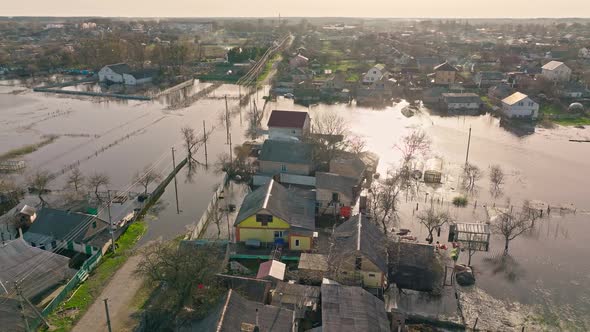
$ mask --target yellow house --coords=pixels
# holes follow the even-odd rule
[[[248,194],[244,199],[234,225],[236,229],[236,241],[241,242],[256,240],[262,243],[283,245],[291,250],[299,250],[304,251],[311,250],[313,243],[313,238],[315,227],[315,199],[304,193],[288,190],[279,183],[272,181]]]
[[[334,230],[333,237],[334,248],[331,252],[329,259],[332,263],[334,275],[334,279],[343,283],[359,284],[367,288],[385,289],[387,285],[388,266],[387,239],[376,224],[372,223],[363,214],[359,214],[352,217]]]

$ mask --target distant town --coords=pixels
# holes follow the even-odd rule
[[[0,17],[0,331],[339,331],[587,331],[590,327],[590,266],[583,261],[589,253],[590,179],[583,172],[590,168],[590,19],[437,19],[273,18],[194,18]]]

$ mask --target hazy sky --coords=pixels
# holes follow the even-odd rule
[[[590,17],[590,0],[535,1],[531,0],[371,0],[360,1],[340,0],[218,0],[50,0],[0,0],[0,16],[114,16],[137,17],[204,17],[277,16],[280,12],[281,16],[330,16],[359,17],[565,17]]]

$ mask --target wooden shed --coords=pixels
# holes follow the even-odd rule
[[[443,164],[443,160],[437,157],[428,160],[424,169],[424,182],[429,183],[440,183],[442,179]]]

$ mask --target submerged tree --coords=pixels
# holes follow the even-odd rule
[[[162,175],[158,171],[153,168],[155,167],[146,166],[143,170],[136,173],[132,181],[137,184],[135,185],[141,186],[144,190],[144,195],[147,195],[149,185],[154,182],[162,181]]]
[[[432,245],[433,239],[433,231],[441,227],[445,224],[452,222],[452,218],[447,212],[443,211],[438,211],[433,208],[429,209],[430,210],[423,211],[418,214],[417,218],[420,223],[425,226],[428,232],[427,242]]]
[[[418,155],[426,155],[430,151],[432,142],[430,138],[424,131],[420,130],[414,130],[413,132],[403,137],[394,147],[401,152],[402,156],[402,167],[409,167],[410,162],[414,160]]]
[[[100,188],[101,187],[105,186],[106,188],[110,182],[110,180],[109,176],[104,173],[95,173],[89,177],[88,180],[88,185],[89,187],[94,189],[94,192],[97,199],[99,203],[103,202],[98,192]]]
[[[490,191],[494,197],[496,197],[500,195],[502,191],[502,187],[504,183],[505,179],[504,171],[502,169],[500,165],[492,165],[490,168],[490,172],[489,176],[490,180]]]
[[[385,234],[388,234],[387,226],[390,219],[396,211],[400,193],[402,189],[401,184],[401,175],[397,172],[389,171],[387,177],[382,181],[375,180],[371,185],[369,200],[370,214],[374,222],[381,226]]]
[[[471,163],[467,163],[463,169],[463,187],[466,191],[471,192],[475,191],[477,181],[478,181],[482,178],[483,174],[479,167]]]
[[[493,232],[503,237],[505,242],[504,251],[504,255],[508,255],[509,243],[516,238],[532,228],[534,224],[530,220],[526,214],[521,212],[519,213],[513,212],[511,208],[509,211],[504,212],[500,212],[496,220],[491,225]]]
[[[85,178],[83,174],[78,167],[74,168],[73,168],[68,177],[67,180],[68,185],[72,186],[74,189],[76,193],[82,188],[84,184]]]
[[[306,138],[310,143],[314,145],[314,156],[317,163],[328,163],[336,157],[342,152],[345,151],[349,143],[348,140],[350,133],[347,122],[335,112],[324,112],[316,114],[311,123],[312,130],[312,134]]]
[[[33,174],[27,179],[27,185],[31,188],[37,193],[38,197],[41,202],[42,206],[44,206],[48,203],[44,200],[43,196],[48,190],[48,185],[54,180],[54,176],[47,171],[38,171]]]

